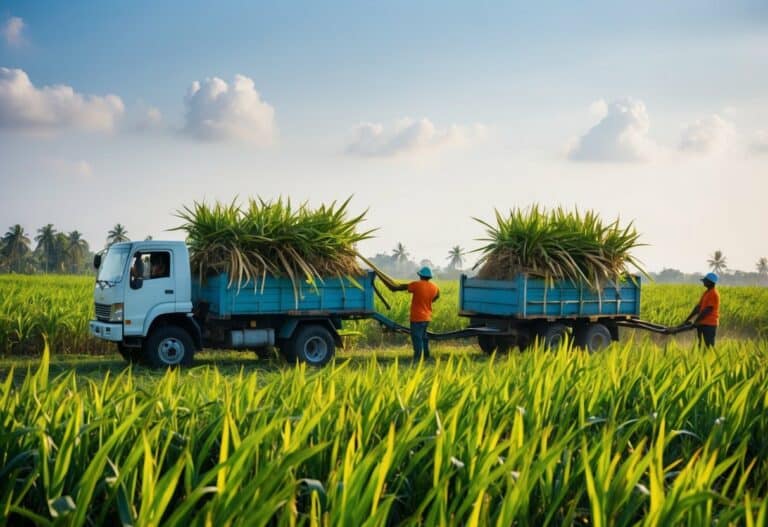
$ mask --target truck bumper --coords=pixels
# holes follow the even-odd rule
[[[94,337],[110,341],[119,342],[123,340],[123,326],[119,323],[108,323],[92,320],[89,323],[89,333]]]

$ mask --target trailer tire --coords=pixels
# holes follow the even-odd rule
[[[610,345],[612,338],[611,332],[605,325],[598,323],[590,324],[583,330],[583,334],[579,336],[579,344],[591,353],[599,351]]]
[[[551,323],[553,324],[548,324],[541,335],[541,340],[545,348],[551,350],[557,349],[568,336],[569,328],[565,324],[559,323]]]
[[[192,365],[194,350],[194,342],[186,331],[176,326],[158,326],[144,343],[143,353],[144,361],[154,369]]]
[[[325,365],[333,358],[335,351],[335,344],[334,339],[330,332],[324,327],[319,325],[306,325],[299,328],[292,338],[290,346],[292,355],[299,361],[314,367],[320,367]]]

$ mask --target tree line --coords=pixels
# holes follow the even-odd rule
[[[20,224],[10,226],[0,241],[0,272],[25,273],[55,273],[78,274],[90,272],[93,255],[88,243],[76,229],[70,232],[58,231],[51,223],[37,229],[34,235],[28,234]],[[445,267],[440,266],[427,259],[416,262],[402,243],[397,243],[390,253],[379,253],[369,259],[381,270],[396,277],[411,277],[416,269],[428,265],[439,278],[454,278],[461,274],[467,252],[458,245],[452,247],[447,254]],[[707,267],[721,276],[722,283],[733,285],[768,285],[768,258],[762,256],[755,264],[755,273],[729,269],[725,255],[717,249],[707,260]],[[658,273],[649,273],[654,280],[661,283],[695,283],[701,278],[699,274],[687,274],[675,269],[667,268]],[[128,232],[125,226],[119,223],[106,233],[106,247],[115,243],[129,241]]]
[[[93,253],[88,243],[77,229],[69,232],[58,230],[50,223],[37,229],[36,233],[28,233],[20,224],[12,225],[0,240],[0,272],[21,273],[29,274],[42,273],[80,274],[90,272]],[[112,244],[129,240],[126,228],[121,224],[116,224],[107,234],[107,246]]]
[[[377,268],[394,277],[401,278],[413,278],[415,271],[424,266],[430,267],[437,278],[448,279],[456,278],[463,272],[469,272],[462,269],[465,263],[466,251],[458,245],[451,248],[448,253],[445,266],[441,266],[428,259],[417,261],[411,258],[411,255],[402,243],[397,243],[391,253],[379,253],[369,259]]]

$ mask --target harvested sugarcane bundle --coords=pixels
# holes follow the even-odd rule
[[[526,209],[513,208],[507,216],[495,211],[496,224],[492,224],[476,218],[486,229],[487,237],[479,239],[487,244],[475,251],[483,253],[476,265],[479,278],[504,280],[512,278],[520,272],[543,278],[550,284],[559,279],[565,279],[584,284],[595,290],[600,290],[603,282],[621,280],[633,269],[647,276],[637,260],[631,254],[632,249],[644,245],[638,242],[640,236],[631,222],[622,228],[618,219],[605,223],[594,210],[581,213],[577,210],[570,211],[560,207],[550,210],[534,205]]]
[[[234,201],[228,204],[216,203],[212,205],[196,202],[190,207],[185,206],[176,214],[184,223],[175,229],[186,232],[192,269],[203,280],[207,275],[225,273],[229,275],[229,286],[235,285],[239,287],[250,281],[255,285],[260,279],[262,284],[267,275],[290,278],[296,292],[300,283],[305,281],[314,287],[326,277],[353,278],[363,275],[363,271],[356,261],[356,243],[371,237],[373,230],[358,231],[367,211],[357,216],[348,217],[349,198],[339,205],[335,202],[315,208],[303,203],[297,207],[292,206],[290,199],[265,200],[258,198],[249,200],[247,206],[240,206]]]

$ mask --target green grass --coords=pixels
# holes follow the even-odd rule
[[[255,361],[250,354],[201,354],[198,366],[185,371],[158,372],[126,369],[116,355],[0,360],[0,413],[4,432],[0,436],[0,502],[2,523],[15,526],[25,518],[41,525],[350,525],[766,525],[768,509],[768,345],[762,341],[725,340],[713,351],[671,344],[665,347],[628,340],[596,355],[565,350],[488,357],[460,347],[436,346],[435,364],[406,364],[407,348],[341,354],[325,369],[288,368],[275,361]]]

